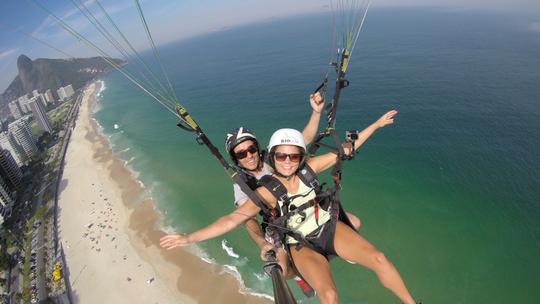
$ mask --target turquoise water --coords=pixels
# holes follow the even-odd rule
[[[394,125],[381,130],[366,143],[356,160],[345,165],[342,196],[345,208],[361,217],[363,235],[385,253],[400,271],[413,295],[425,303],[537,303],[539,298],[540,252],[540,169],[540,122],[540,56],[540,33],[529,30],[536,17],[466,12],[448,12],[432,10],[388,10],[371,10],[349,69],[350,87],[344,91],[337,124],[340,129],[361,129],[389,109],[396,108],[399,112]],[[264,142],[277,127],[303,128],[310,110],[306,97],[323,78],[330,55],[331,19],[326,14],[277,20],[210,34],[162,47],[161,53],[175,87],[183,103],[217,146],[222,149],[225,131],[240,125],[250,126]],[[192,135],[176,128],[174,117],[114,73],[105,79],[106,88],[95,115],[120,156],[125,159],[156,200],[165,225],[180,231],[192,231],[233,210],[231,184],[219,165],[203,146],[197,145]],[[262,275],[258,252],[242,227],[222,237],[199,245],[205,255],[220,264],[236,267],[249,290],[271,294],[271,282]],[[332,265],[342,303],[397,303],[396,299],[385,290],[368,270],[335,260]],[[223,250],[223,239],[238,257]]]

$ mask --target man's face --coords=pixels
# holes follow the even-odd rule
[[[249,171],[253,171],[257,170],[259,163],[259,152],[255,143],[251,140],[247,140],[237,145],[233,150],[234,154],[239,166],[244,168]]]

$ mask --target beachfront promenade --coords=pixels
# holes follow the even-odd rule
[[[61,279],[43,289],[47,293],[39,292],[38,302],[48,298],[58,303],[214,303],[218,297],[221,303],[247,303],[252,304],[269,303],[268,299],[239,292],[241,287],[236,277],[226,272],[219,265],[209,264],[188,250],[180,249],[166,251],[159,248],[159,239],[163,234],[160,228],[160,216],[154,209],[154,204],[145,188],[133,176],[123,161],[117,158],[93,117],[96,95],[100,88],[100,82],[95,82],[82,91],[67,116],[61,139],[54,153],[58,160],[51,162],[52,170],[45,182],[52,195],[43,205],[45,209],[43,223],[35,229],[39,244],[35,247],[46,252],[45,279],[41,284],[51,284],[51,278],[56,277],[61,268]],[[208,293],[208,284],[212,285],[212,292]]]
[[[83,96],[84,89],[80,89],[77,96],[56,132],[60,137],[49,149],[50,156],[39,165],[40,170],[31,175],[33,182],[27,192],[32,195],[23,196],[32,198],[18,209],[18,215],[23,218],[17,226],[15,231],[9,231],[15,238],[21,250],[12,264],[7,281],[8,290],[5,300],[8,304],[22,302],[39,303],[48,300],[52,300],[56,303],[71,303],[68,292],[65,287],[69,287],[69,283],[65,281],[66,277],[60,274],[65,271],[65,261],[62,248],[58,248],[57,213],[57,198],[60,181],[62,177],[62,170],[65,153]],[[26,221],[25,229],[22,229],[22,221]],[[27,216],[27,220],[22,220]]]

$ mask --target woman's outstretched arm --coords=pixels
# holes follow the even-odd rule
[[[394,120],[394,116],[398,113],[396,110],[391,110],[383,115],[376,121],[359,133],[358,132],[358,137],[354,142],[354,146],[356,150],[378,129],[390,124],[393,124]],[[328,153],[314,157],[308,160],[309,165],[316,173],[321,172],[330,168],[336,163],[337,159],[337,152],[330,152]],[[346,155],[351,153],[350,145],[344,144],[344,148]]]

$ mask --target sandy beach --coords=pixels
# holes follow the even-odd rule
[[[159,230],[159,217],[149,196],[119,159],[113,155],[107,141],[99,133],[97,124],[92,118],[92,110],[95,104],[95,95],[99,88],[99,81],[88,87],[82,102],[76,124],[67,151],[59,196],[59,234],[65,253],[74,299],[77,303],[272,303],[268,300],[239,292],[239,281],[220,266],[208,264],[185,249],[166,251],[158,247],[159,239],[164,233]]]

